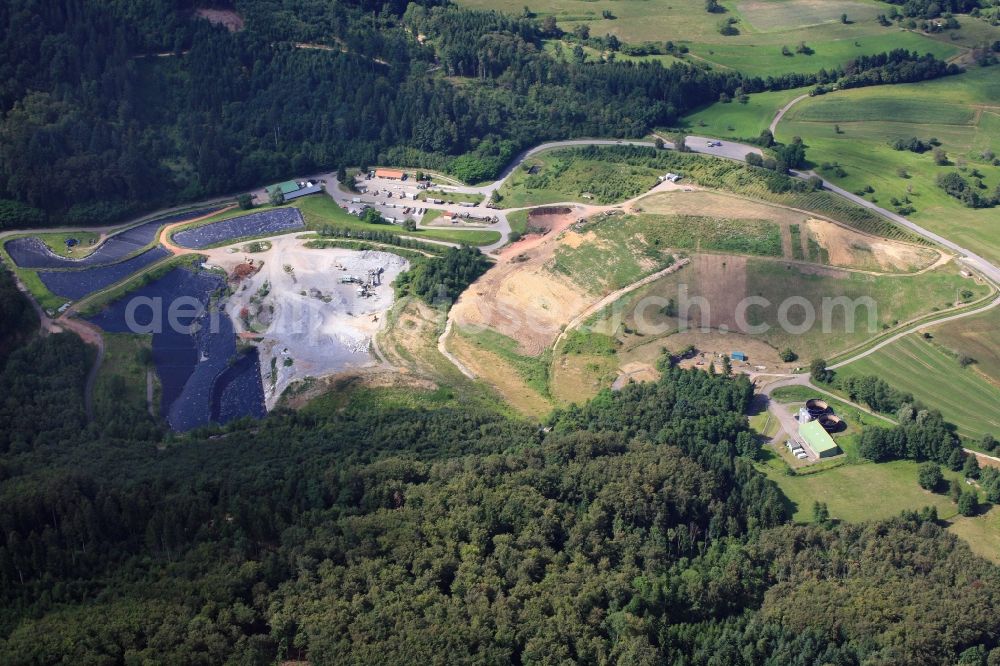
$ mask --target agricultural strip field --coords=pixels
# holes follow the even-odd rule
[[[39,279],[48,291],[57,296],[72,300],[77,300],[108,287],[149,266],[169,256],[169,251],[157,246],[131,258],[117,263],[78,270],[42,271],[38,272]]]
[[[923,245],[904,243],[862,233],[851,228],[813,217],[800,211],[760,202],[752,202],[740,197],[720,192],[677,190],[652,194],[635,201],[631,209],[645,213],[738,219],[743,221],[764,220],[779,224],[782,236],[781,247],[768,252],[741,250],[736,246],[747,241],[738,234],[714,247],[702,244],[701,249],[766,256],[776,256],[825,265],[888,273],[908,273],[927,268],[941,258],[940,252]]]
[[[808,147],[807,155],[824,177],[851,191],[859,192],[869,186],[875,191],[866,197],[888,208],[912,207],[906,217],[996,262],[1000,260],[1000,239],[992,223],[1000,213],[995,209],[970,209],[936,185],[937,177],[955,172],[971,183],[983,182],[982,195],[989,196],[1000,184],[1000,166],[994,165],[992,155],[1000,154],[1000,81],[989,68],[930,82],[892,86],[891,91],[876,88],[842,91],[801,101],[791,109],[777,127],[777,139],[784,141],[800,135]],[[889,143],[898,139],[907,140],[914,137],[925,142],[936,139],[949,158],[947,165],[936,165],[932,149],[922,153],[894,149]],[[824,163],[840,167],[823,168]]]
[[[968,369],[983,373],[994,386],[1000,386],[1000,309],[994,308],[982,314],[943,324],[929,329],[937,343],[958,355],[965,355],[975,359],[976,363]]]
[[[915,398],[929,407],[940,410],[946,420],[955,424],[960,435],[980,440],[984,433],[1000,434],[1000,388],[991,384],[970,368],[962,368],[956,358],[940,348],[932,341],[924,340],[917,334],[912,334],[838,370],[840,376],[877,375],[895,388],[914,394]]]

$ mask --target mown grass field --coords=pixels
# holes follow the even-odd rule
[[[1000,388],[987,382],[971,368],[962,368],[955,357],[943,350],[933,341],[925,340],[917,334],[912,334],[838,370],[838,376],[876,375],[898,389],[912,393],[914,397],[929,407],[940,410],[946,420],[955,424],[960,435],[979,440],[984,433],[1000,434]]]
[[[969,209],[935,184],[938,175],[956,171],[973,183],[973,170],[982,175],[986,195],[1000,184],[1000,168],[991,164],[987,150],[1000,155],[1000,77],[988,68],[924,83],[850,90],[804,100],[790,110],[777,128],[777,139],[787,141],[797,134],[806,142],[808,158],[815,164],[838,163],[847,174],[839,177],[836,170],[823,170],[822,175],[852,192],[871,186],[875,192],[867,197],[892,210],[892,198],[904,203],[907,197],[915,210],[906,217],[996,261],[1000,261],[1000,238],[994,226],[999,209]],[[931,150],[922,154],[892,149],[890,141],[909,138],[938,139],[951,161],[947,166],[936,166]]]
[[[995,386],[1000,386],[1000,309],[994,308],[982,314],[950,322],[930,329],[937,343],[959,354],[964,354],[976,360],[973,370],[983,373]]]
[[[721,43],[689,43],[692,55],[721,67],[759,76],[774,76],[792,73],[813,73],[823,69],[834,69],[861,55],[868,55],[901,48],[922,53],[931,53],[940,59],[947,59],[962,51],[959,47],[942,41],[930,39],[922,34],[894,28],[884,28],[873,34],[862,28],[847,32],[845,36],[826,40],[827,29],[820,27],[812,30],[792,31],[781,35],[783,42],[773,40],[776,35],[767,35],[762,42],[760,34],[749,34]],[[802,40],[814,53],[807,55],[794,52]],[[782,53],[782,46],[787,46],[793,55],[787,56]]]
[[[55,255],[78,259],[88,256],[98,247],[99,234],[92,232],[79,230],[67,232],[51,232],[35,234],[23,234],[27,235],[36,235]],[[66,245],[67,239],[76,239],[79,243],[72,248]]]
[[[543,153],[525,161],[523,165],[512,173],[499,190],[502,197],[501,206],[512,208],[573,201],[607,204],[617,203],[637,196],[657,185],[658,170],[652,168],[595,159],[584,159],[575,155],[570,151],[556,149]],[[537,167],[537,173],[531,174],[528,170]]]
[[[926,492],[917,482],[917,463],[912,461],[897,461],[882,463],[845,464],[816,473],[790,476],[785,473],[786,464],[773,453],[774,457],[758,466],[782,491],[791,502],[794,509],[793,520],[811,523],[813,505],[817,501],[826,503],[832,518],[852,522],[890,518],[905,510],[918,510],[925,506],[936,506],[940,519],[950,518],[958,512],[946,494]],[[947,478],[957,478],[957,473],[945,470]]]
[[[992,506],[982,515],[971,517],[956,516],[950,522],[949,531],[966,540],[973,552],[994,562],[1000,564],[1000,507]]]
[[[716,136],[722,138],[749,139],[758,137],[763,130],[767,129],[779,109],[796,97],[808,93],[809,87],[788,90],[758,93],[749,96],[749,100],[745,105],[738,102],[717,103],[688,115],[682,120],[682,127],[693,134]]]

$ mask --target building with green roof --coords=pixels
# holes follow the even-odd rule
[[[820,458],[826,458],[838,455],[842,452],[831,436],[827,432],[817,420],[813,420],[799,425],[799,435],[810,449]]]
[[[282,193],[286,195],[294,192],[301,188],[299,186],[295,181],[287,181],[275,185],[268,189],[269,192],[275,188],[279,188]]]

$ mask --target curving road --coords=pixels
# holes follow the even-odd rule
[[[795,98],[786,104],[785,106],[778,110],[768,128],[772,135],[775,133],[777,126],[787,112],[793,106],[804,99],[805,99],[811,96],[808,94],[804,94]]]
[[[1000,283],[1000,268],[972,251],[893,212],[885,209],[826,180],[821,178],[824,188],[841,196],[861,206],[874,211],[903,227],[915,233],[955,252],[963,262],[985,275],[995,283]],[[793,174],[801,178],[807,178],[818,175],[811,171],[793,171]]]
[[[956,253],[963,262],[995,283],[1000,285],[1000,268],[968,249],[897,214],[843,189],[821,178],[824,188],[852,202],[875,212],[899,225]],[[544,151],[570,147],[628,145],[655,148],[654,142],[641,140],[589,139],[575,139],[544,143],[521,152],[511,161],[496,180],[486,185],[469,187],[447,186],[448,191],[481,194],[485,198],[480,207],[485,206],[492,195],[524,161]],[[730,141],[720,141],[698,136],[686,136],[686,145],[693,152],[742,161],[751,153],[762,154],[758,147]],[[491,252],[507,244],[511,230],[506,215],[515,208],[494,211],[499,221],[493,228],[501,233],[500,240],[481,249],[486,252]],[[868,355],[909,333],[912,329],[899,333],[856,355],[831,367],[836,368]],[[445,349],[445,341],[452,325],[450,317],[445,329],[439,339],[439,349],[465,376],[475,376]],[[326,191],[338,203],[349,201],[353,195],[341,192],[334,173],[315,176],[335,184]],[[1000,304],[1000,297],[983,307],[930,322],[924,325],[941,323],[976,314]],[[772,133],[784,115],[792,106],[808,96],[804,95],[791,101],[778,111],[770,126]],[[461,212],[469,209],[456,206],[428,204],[424,206],[451,212]],[[812,172],[791,171],[798,178],[807,178],[817,175]],[[142,221],[175,209],[169,209],[137,218]],[[32,230],[0,232],[0,240],[7,236]],[[664,149],[676,149],[675,144],[664,140]],[[218,197],[198,205],[219,202]]]

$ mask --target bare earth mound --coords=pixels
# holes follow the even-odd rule
[[[552,274],[546,267],[562,240],[552,233],[518,244],[501,255],[499,262],[467,290],[453,307],[452,316],[459,327],[488,327],[519,342],[519,353],[536,356],[552,345],[563,325],[589,306],[590,297],[577,285],[567,278]],[[563,226],[566,219],[552,220],[553,225]]]
[[[204,8],[195,9],[195,15],[208,21],[213,24],[222,25],[231,32],[237,32],[242,30],[245,25],[244,19],[236,12],[232,10],[227,10]]]
[[[933,249],[863,234],[832,223],[826,220],[810,219],[805,224],[809,238],[818,243],[828,254],[828,263],[835,266],[885,272],[911,272],[925,268],[933,264],[941,258],[941,254]]]

